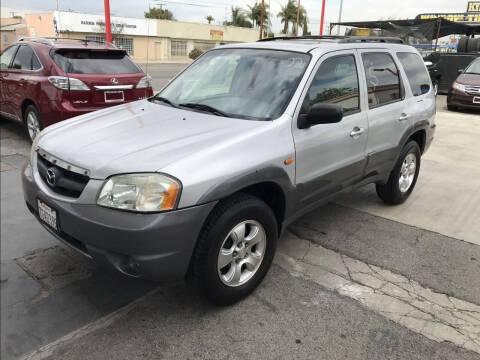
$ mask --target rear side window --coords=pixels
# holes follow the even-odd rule
[[[132,61],[124,51],[83,50],[74,50],[66,49],[56,51],[53,56],[54,62],[64,71],[68,73],[85,74],[129,74],[142,72]]]
[[[34,52],[30,47],[26,45],[19,46],[19,48],[15,56],[12,67],[13,69],[24,70],[38,70],[41,66]]]
[[[3,69],[7,69],[9,67],[12,60],[18,47],[19,46],[12,46],[8,48],[1,54],[0,59],[0,67],[3,71]]]
[[[401,87],[399,73],[398,69],[392,57],[386,53],[364,53],[362,56],[366,77],[368,92],[368,102],[370,108],[381,106],[401,99]]]
[[[312,106],[318,103],[329,103],[336,104],[342,107],[345,115],[359,110],[359,87],[358,76],[354,55],[347,55],[345,56],[335,56],[324,61],[320,66],[314,78],[307,95],[308,101],[308,105]]]
[[[399,52],[397,55],[407,75],[410,86],[412,90],[414,96],[418,96],[427,93],[430,89],[430,79],[429,75],[426,70],[424,63],[420,56],[414,53],[403,52]]]

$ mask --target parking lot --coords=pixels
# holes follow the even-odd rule
[[[1,359],[105,359],[169,358],[186,359],[270,359],[285,358],[348,359],[480,359],[480,197],[480,114],[472,112],[447,112],[444,96],[438,96],[437,131],[432,146],[422,159],[420,176],[414,192],[406,203],[396,207],[383,204],[377,197],[373,185],[344,193],[335,201],[306,215],[291,226],[282,236],[272,269],[253,295],[233,306],[221,308],[212,305],[183,283],[160,284],[132,279],[102,269],[62,245],[38,224],[24,204],[19,171],[29,156],[29,146],[21,128],[16,124],[1,118]],[[184,64],[150,64],[147,71],[154,77],[154,88],[159,90]]]

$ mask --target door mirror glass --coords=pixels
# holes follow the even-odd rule
[[[335,104],[323,103],[318,103],[312,106],[309,113],[300,115],[298,125],[299,129],[305,129],[315,125],[322,124],[338,123],[342,120],[343,116],[343,110],[341,106]]]

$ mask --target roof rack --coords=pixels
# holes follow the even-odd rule
[[[298,40],[331,40],[335,42],[342,43],[394,43],[403,44],[404,42],[401,38],[395,37],[368,36],[355,36],[325,35],[320,36],[311,36],[283,37],[267,38],[257,41],[262,42],[281,40],[289,40],[293,41]]]
[[[53,46],[55,45],[55,42],[61,42],[59,41],[68,42],[72,42],[76,41],[86,43],[92,42],[95,43],[104,44],[112,47],[116,47],[114,44],[109,42],[90,39],[68,38],[45,37],[44,37],[22,37],[17,41],[30,41],[37,42]]]

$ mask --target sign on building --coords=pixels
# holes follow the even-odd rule
[[[219,30],[210,30],[210,35],[212,40],[223,40],[223,31]]]
[[[467,7],[467,13],[480,13],[480,1],[469,1]]]

